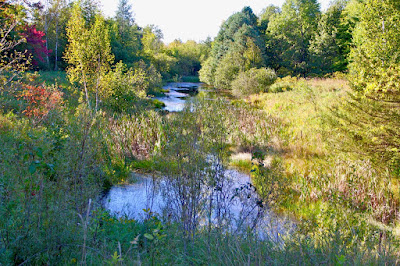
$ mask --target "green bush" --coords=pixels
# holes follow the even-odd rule
[[[268,91],[268,92],[275,93],[283,92],[287,91],[291,91],[293,89],[291,84],[289,83],[274,83],[276,84],[271,85]]]
[[[103,99],[103,104],[106,109],[118,113],[131,113],[140,110],[140,107],[152,105],[152,101],[148,101],[145,96],[148,94],[154,94],[160,90],[162,86],[161,76],[152,65],[148,66],[141,60],[136,66],[135,69],[129,69],[121,62],[116,65],[113,71],[110,71],[106,77],[102,81],[104,88],[108,88],[103,91],[104,101]],[[160,104],[156,104],[156,108]]]
[[[269,87],[274,83],[277,78],[277,76],[274,70],[267,68],[261,68],[259,69],[253,68],[249,70],[240,73],[236,79],[232,83],[232,91],[235,96],[245,96],[251,94],[263,92],[267,91]]]

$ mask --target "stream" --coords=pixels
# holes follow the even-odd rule
[[[165,96],[160,97],[156,97],[156,99],[164,103],[165,107],[163,109],[170,112],[178,112],[183,110],[186,102],[190,97],[196,95],[202,88],[202,83],[196,83],[180,82],[178,83],[170,83],[163,87],[163,89],[169,91],[165,93]]]
[[[210,206],[205,205],[199,209],[199,217],[198,224],[203,227],[211,223],[215,226],[224,225],[232,233],[238,233],[241,229],[243,233],[250,229],[262,239],[270,239],[277,243],[282,243],[282,237],[290,233],[294,228],[294,223],[289,219],[276,214],[260,201],[256,189],[252,186],[250,176],[233,169],[226,169],[220,168],[219,172],[223,181],[212,187],[202,184],[200,189],[201,197],[208,199],[212,198],[213,205],[210,211]],[[179,200],[174,197],[174,187],[167,177],[155,177],[133,173],[134,184],[113,186],[103,198],[102,202],[104,207],[113,215],[120,218],[124,217],[137,220],[143,220],[154,214],[164,220],[171,221],[181,209]],[[165,96],[156,98],[165,103],[165,110],[172,112],[183,111],[186,101],[202,89],[201,84],[193,83],[171,83],[163,88],[168,90]]]

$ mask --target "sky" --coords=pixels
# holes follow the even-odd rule
[[[272,4],[277,6],[282,7],[284,0],[129,0],[134,14],[134,18],[137,24],[142,27],[153,24],[162,30],[164,37],[164,42],[169,43],[176,39],[179,39],[185,42],[188,40],[194,40],[198,42],[204,40],[208,37],[215,38],[223,21],[236,12],[239,12],[244,6],[250,6],[255,14],[259,15],[262,9]],[[109,17],[114,17],[119,0],[100,0],[104,14]],[[321,10],[325,10],[328,7],[330,0],[319,0],[321,6]]]

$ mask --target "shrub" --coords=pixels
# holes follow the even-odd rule
[[[26,105],[22,113],[38,122],[42,121],[49,113],[50,111],[61,107],[63,99],[62,98],[63,94],[54,86],[49,87],[37,86],[33,86],[27,85],[20,95],[23,100],[26,101]]]
[[[103,105],[109,110],[119,113],[124,113],[122,112],[131,113],[146,103],[146,94],[152,94],[161,88],[162,84],[161,76],[152,65],[148,66],[141,60],[137,65],[135,69],[129,69],[121,62],[116,65],[114,70],[109,72],[107,76],[102,80],[104,87],[109,88],[103,92],[104,100]]]
[[[267,91],[269,87],[274,83],[277,78],[275,71],[271,69],[267,68],[261,68],[259,69],[253,68],[249,70],[240,73],[236,79],[232,83],[232,91],[235,96],[245,96],[251,94],[263,92]]]
[[[272,85],[271,85],[268,91],[268,92],[275,93],[283,92],[292,90],[293,89],[291,85],[292,84],[286,83],[276,83]]]
[[[214,84],[216,88],[221,89],[230,89],[232,85],[232,83],[235,79],[240,71],[243,71],[240,60],[236,54],[231,53],[227,55],[226,55],[221,61],[215,71],[214,80]]]

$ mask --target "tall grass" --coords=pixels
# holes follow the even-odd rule
[[[277,86],[283,86],[291,89],[280,93],[268,93],[250,96],[249,100],[252,105],[263,110],[282,123],[275,124],[278,134],[273,138],[272,147],[273,153],[283,158],[285,173],[291,181],[291,191],[283,203],[282,208],[296,213],[298,217],[313,220],[317,219],[318,215],[328,215],[320,212],[323,205],[333,213],[338,213],[341,208],[348,209],[356,216],[361,214],[368,216],[363,218],[371,224],[382,223],[390,226],[392,232],[400,220],[399,211],[398,180],[394,180],[388,172],[376,167],[358,153],[343,152],[339,139],[332,138],[330,134],[332,125],[325,123],[325,117],[333,106],[341,104],[347,97],[349,88],[345,80],[335,78],[329,79],[307,79],[285,78],[277,81]],[[334,144],[331,140],[335,140]]]

